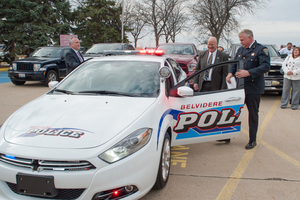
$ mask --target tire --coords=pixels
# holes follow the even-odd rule
[[[165,134],[161,155],[156,181],[153,187],[155,189],[161,189],[165,187],[168,181],[170,171],[171,157],[171,146],[170,135],[167,133]]]
[[[44,81],[44,85],[47,86],[48,86],[48,83],[52,81],[58,81],[58,77],[57,73],[53,70],[50,70],[47,74],[45,80]]]
[[[24,85],[26,81],[19,81],[11,80],[12,83],[16,85]]]

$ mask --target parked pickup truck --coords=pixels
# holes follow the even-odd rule
[[[64,46],[53,46],[49,47],[40,47],[35,50],[29,57],[12,62],[8,72],[9,77],[14,85],[23,85],[27,81],[42,81],[47,86],[50,81],[58,81],[60,77],[66,77],[66,71],[65,58],[66,54],[70,49],[70,47]],[[85,48],[81,47],[80,51],[83,52]]]

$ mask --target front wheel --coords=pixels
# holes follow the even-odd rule
[[[164,188],[168,181],[170,170],[171,152],[171,148],[170,135],[167,133],[165,134],[163,145],[161,155],[158,172],[156,181],[154,185],[155,190],[156,189],[160,189]]]
[[[48,86],[48,83],[52,81],[58,81],[58,77],[57,73],[53,70],[50,70],[47,74],[45,80],[44,81],[44,85]]]

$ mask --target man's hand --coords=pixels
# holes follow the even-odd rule
[[[198,91],[199,87],[198,89],[198,84],[194,84],[194,86],[193,86],[195,91]]]
[[[233,77],[233,74],[232,73],[228,73],[227,78],[226,76],[226,81],[229,83],[231,83],[231,79],[230,81],[231,77]]]
[[[293,72],[292,71],[288,71],[287,74],[288,75],[293,75]]]
[[[238,72],[236,72],[236,77],[238,78],[242,78],[250,76],[250,73],[246,70],[240,70],[240,68]]]

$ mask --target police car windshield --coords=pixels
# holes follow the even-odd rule
[[[190,55],[194,55],[195,53],[193,48],[192,45],[186,44],[181,44],[175,45],[171,44],[173,45],[161,45],[156,49],[159,49],[164,50],[165,54],[175,54]]]
[[[122,45],[120,44],[95,44],[84,54],[98,54],[103,53],[104,50],[122,50]]]
[[[160,62],[131,61],[98,61],[86,62],[58,86],[57,89],[62,90],[71,91],[74,93],[85,95],[119,95],[137,97],[157,97],[159,93],[159,78],[158,71],[160,66]]]
[[[33,52],[32,57],[44,57],[55,58],[59,58],[61,54],[62,49],[55,48],[51,48],[47,47],[45,48],[39,48]]]

